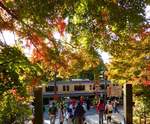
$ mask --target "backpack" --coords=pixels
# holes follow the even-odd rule
[[[97,110],[98,109],[100,111],[104,111],[105,110],[105,106],[104,103],[100,104],[99,102]]]
[[[74,113],[74,116],[80,117],[84,115],[85,111],[83,107],[81,106],[77,106]]]

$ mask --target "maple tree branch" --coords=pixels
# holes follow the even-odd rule
[[[16,19],[17,21],[18,19],[18,17],[14,14],[13,13],[10,9],[8,9],[0,0],[0,7],[4,9],[8,14],[12,16],[12,18]]]
[[[27,24],[23,21],[18,19],[18,17],[14,14],[12,14],[14,13],[10,10],[0,1],[0,7],[4,9],[11,17],[20,22],[28,28],[33,30],[34,32],[38,33],[39,32],[45,37],[49,39],[53,44],[56,50],[58,50],[56,42],[48,37],[47,35],[40,30],[38,29],[36,29]]]
[[[150,51],[150,48],[149,47],[145,48],[141,49],[143,48],[139,48],[131,47],[128,49],[135,50],[139,51],[137,50],[142,51]]]
[[[0,46],[4,45],[3,44],[3,42],[0,38]]]
[[[139,51],[150,51],[150,46],[148,46],[144,48],[140,47],[142,48],[135,47],[131,45],[127,44],[126,48],[127,47],[129,49]]]
[[[66,42],[65,43],[69,45],[73,48],[77,49],[79,48],[74,46],[70,43]]]
[[[34,47],[36,48],[37,52],[41,53],[40,52],[38,48],[34,43],[32,40],[30,40]],[[32,35],[29,36],[32,37]]]

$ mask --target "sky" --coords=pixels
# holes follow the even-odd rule
[[[104,62],[105,63],[109,63],[110,61],[110,55],[106,52],[102,52],[101,55]]]
[[[4,42],[4,39],[5,38],[6,43],[10,45],[14,45],[15,43],[15,38],[13,33],[6,31],[4,31],[2,36],[2,33],[0,33],[0,40]],[[104,52],[100,52],[102,58],[104,62],[105,63],[109,63],[110,61],[110,55],[108,53]],[[150,6],[147,6],[145,11],[146,15],[146,17],[150,22]],[[30,55],[32,51],[31,49],[25,49],[24,52],[26,55]],[[57,39],[55,40],[60,39],[60,34],[56,32],[55,34],[54,32],[54,36],[55,38]],[[3,38],[3,35],[5,37]]]

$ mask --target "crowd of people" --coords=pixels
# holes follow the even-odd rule
[[[85,104],[85,102],[81,96],[80,100],[72,99],[68,102],[64,103],[66,102],[58,102],[60,103],[53,102],[49,108],[49,114],[50,120],[50,124],[55,124],[56,116],[57,115],[59,119],[60,123],[61,124],[63,124],[64,120],[66,120],[68,124],[83,124],[85,119],[84,115],[87,110],[89,110],[90,106],[89,108],[89,100],[87,99]]]
[[[115,98],[113,99],[108,99],[106,102],[106,104],[101,98],[99,101],[96,108],[97,112],[99,115],[99,124],[103,124],[103,119],[107,120],[107,124],[110,123],[111,123],[112,113],[119,113],[118,107],[119,103],[117,99]]]
[[[70,99],[68,102],[60,101],[59,102],[53,101],[49,107],[49,112],[50,124],[55,124],[56,116],[60,119],[59,120],[60,124],[63,124],[65,120],[68,124],[84,124],[86,123],[85,118],[85,113],[90,109],[91,103],[90,99],[87,98],[85,99],[82,97],[81,96],[79,100],[75,99]],[[111,117],[113,112],[119,112],[117,108],[118,102],[116,99],[111,100],[107,100],[107,103],[104,102],[103,99],[99,99],[99,100],[95,106],[97,113],[99,116],[99,124],[103,124],[103,121],[104,119],[107,120],[107,123],[111,122]]]

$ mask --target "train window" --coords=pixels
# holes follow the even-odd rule
[[[53,92],[54,90],[54,86],[49,86],[48,87],[47,86],[45,90],[47,91],[45,92]],[[57,92],[58,88],[56,85],[56,90]]]
[[[66,91],[66,87],[67,86],[63,85],[63,91]]]
[[[93,86],[93,90],[95,90],[95,86]]]
[[[63,85],[63,91],[69,91],[69,86],[67,85]]]
[[[90,85],[90,90],[92,90],[92,85]]]
[[[69,86],[67,84],[67,91],[69,91]]]
[[[75,85],[74,88],[75,91],[84,91],[85,90],[85,86],[83,85]]]

